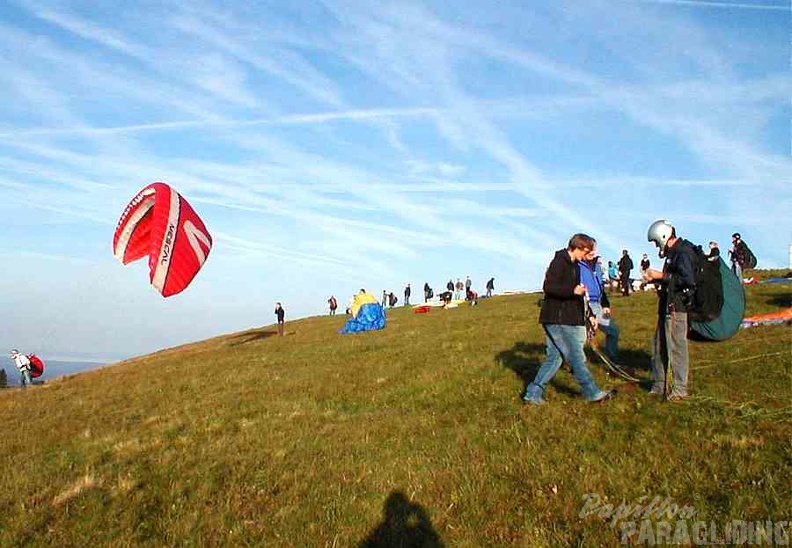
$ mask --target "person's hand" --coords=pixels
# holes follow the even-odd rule
[[[610,317],[611,315],[611,309],[608,307],[603,307],[602,312],[603,310],[603,316],[606,317]]]
[[[585,294],[587,292],[586,288],[584,284],[579,284],[574,288],[573,293],[576,295],[581,296]]]
[[[662,272],[651,268],[646,271],[646,275],[649,280],[660,280],[664,277]]]

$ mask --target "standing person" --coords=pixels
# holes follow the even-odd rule
[[[749,266],[748,264],[747,266],[749,253],[747,245],[741,238],[740,233],[734,233],[732,236],[732,247],[729,252],[732,264],[732,270],[740,281],[742,282],[743,270]]]
[[[595,247],[579,262],[580,274],[580,281],[586,288],[589,306],[596,319],[598,327],[606,336],[605,343],[605,353],[614,362],[618,362],[618,351],[619,329],[612,317],[610,301],[606,293],[600,259],[596,253],[596,242]]]
[[[466,276],[465,285],[465,289],[466,295],[469,294],[472,286],[472,282],[470,278],[470,276]]]
[[[407,284],[404,290],[404,306],[408,306],[410,305],[410,301],[411,291],[410,283],[407,283]]]
[[[596,383],[587,366],[584,348],[586,337],[584,298],[586,287],[580,282],[581,276],[578,263],[594,249],[596,244],[593,238],[587,235],[578,233],[571,237],[566,248],[557,251],[546,272],[543,285],[544,297],[539,318],[546,335],[546,357],[534,379],[526,388],[523,398],[525,403],[538,405],[546,403],[542,396],[546,386],[552,379],[565,359],[569,362],[576,380],[580,385],[584,397],[591,402],[601,402],[613,396],[615,392],[601,390]]]
[[[455,292],[454,299],[456,300],[460,300],[464,289],[464,285],[460,278],[458,278],[456,283],[455,286]]]
[[[334,296],[331,295],[330,299],[328,300],[330,313],[331,316],[336,314],[337,306],[337,301]]]
[[[386,290],[383,290],[382,294],[381,305],[383,309],[386,307],[387,303],[387,294]]]
[[[31,383],[31,377],[30,372],[31,366],[29,358],[25,355],[20,353],[17,349],[13,349],[10,353],[10,356],[15,363],[20,373],[20,382],[22,387],[25,388]]]
[[[449,296],[448,298],[449,302],[453,294],[455,287],[455,285],[452,279],[449,279],[448,283],[446,284],[446,288]]]
[[[431,298],[433,293],[431,288],[428,283],[429,282],[425,282],[424,286],[424,290],[425,304]]]
[[[489,279],[486,285],[486,297],[491,297],[494,289],[494,277]]]
[[[648,257],[648,254],[644,253],[640,262],[640,269],[643,275],[650,267],[650,261]]]
[[[647,284],[648,280],[645,273],[649,270],[651,264],[649,259],[648,254],[644,253],[640,262],[641,280],[640,285],[640,289],[643,290]]]
[[[708,261],[717,262],[720,258],[720,252],[718,244],[716,241],[710,241],[708,245],[709,247],[708,257]]]
[[[607,272],[609,280],[609,285],[612,290],[614,286],[618,287],[619,280],[619,276],[617,268],[613,262],[614,261],[608,261],[608,268]]]
[[[630,273],[634,266],[633,262],[626,249],[622,251],[622,256],[618,262],[618,268],[620,275],[620,283],[622,287],[622,292],[623,296],[629,296],[631,288],[630,285]]]
[[[658,248],[660,257],[665,259],[662,271],[649,269],[646,277],[659,283],[658,296],[658,320],[654,337],[652,362],[653,372],[653,387],[649,393],[666,397],[671,401],[678,401],[688,397],[688,381],[689,361],[687,335],[688,329],[688,311],[693,301],[696,278],[696,252],[693,244],[677,236],[674,225],[665,220],[658,220],[648,227],[647,240],[655,243]],[[667,372],[669,365],[673,373],[673,387],[669,396]]]
[[[277,327],[278,335],[282,337],[284,334],[284,323],[285,311],[280,302],[277,302],[275,308],[275,314],[277,317]]]

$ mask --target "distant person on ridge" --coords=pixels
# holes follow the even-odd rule
[[[486,297],[491,297],[494,290],[494,277],[493,277],[487,282],[486,287]]]
[[[571,237],[566,248],[557,251],[546,272],[543,285],[544,297],[539,318],[546,335],[546,358],[540,367],[534,379],[526,388],[523,398],[524,403],[538,405],[546,403],[543,397],[546,387],[561,366],[564,359],[571,365],[574,376],[580,386],[584,397],[591,402],[601,402],[615,395],[613,391],[604,391],[599,388],[587,366],[584,350],[587,335],[584,296],[587,288],[580,282],[581,276],[578,262],[595,249],[596,241],[588,235],[578,233]]]
[[[646,287],[648,279],[647,278],[646,273],[650,267],[651,263],[648,257],[648,254],[644,253],[640,262],[641,279],[640,286],[641,291]]]
[[[455,286],[455,290],[454,299],[456,300],[460,300],[464,290],[464,285],[462,281],[458,278],[456,283]]]
[[[449,279],[449,280],[446,286],[447,291],[451,297],[453,294],[455,287],[454,283],[452,279]]]
[[[608,266],[607,273],[609,281],[609,288],[611,289],[618,288],[619,280],[619,276],[617,268],[613,261],[608,261]]]
[[[25,388],[31,383],[31,376],[30,374],[31,366],[29,358],[24,354],[20,353],[17,349],[13,349],[10,353],[11,358],[15,363],[20,373],[20,382],[22,387]]]
[[[331,316],[336,314],[337,306],[337,301],[334,296],[331,296],[329,300],[328,299],[330,314]]]
[[[278,335],[283,337],[284,333],[284,325],[285,311],[280,302],[277,302],[275,308],[275,313],[277,317],[277,327]]]
[[[729,252],[732,264],[732,270],[740,281],[742,282],[743,278],[743,270],[750,267],[748,264],[749,253],[747,245],[741,238],[740,233],[734,233],[732,236],[732,247]]]
[[[631,289],[630,271],[635,267],[627,249],[622,251],[622,256],[618,262],[618,268],[620,275],[620,282],[623,296],[629,296]]]
[[[411,291],[410,283],[407,283],[407,284],[404,290],[404,306],[408,306],[410,305],[410,301]]]
[[[715,262],[719,260],[720,256],[720,252],[718,244],[716,241],[710,241],[709,244],[708,261]]]

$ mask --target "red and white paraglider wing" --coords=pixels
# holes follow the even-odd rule
[[[212,239],[203,222],[190,205],[180,194],[164,183],[156,182],[141,190],[129,203],[118,222],[113,241],[114,254],[124,265],[148,255],[151,284],[165,297],[179,293],[187,287],[202,267],[211,249]]]

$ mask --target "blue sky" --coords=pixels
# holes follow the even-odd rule
[[[331,293],[343,303],[357,288],[400,293],[409,281],[417,294],[425,281],[438,289],[450,278],[470,276],[478,290],[494,275],[497,290],[537,290],[552,253],[580,230],[596,237],[604,259],[616,259],[624,247],[635,257],[655,251],[646,241],[646,227],[660,217],[673,221],[681,235],[701,244],[715,238],[727,249],[733,231],[740,231],[765,267],[787,268],[791,205],[789,2],[756,0],[711,2],[691,0],[504,2],[336,2],[11,1],[0,6],[0,192],[0,259],[5,264],[0,282],[0,344],[53,357],[115,359],[274,322],[273,303],[281,300],[290,318],[321,314]],[[110,252],[114,227],[124,206],[139,189],[154,181],[167,181],[190,201],[214,237],[214,248],[202,271],[184,293],[164,300],[149,286],[146,262],[121,267]]]

